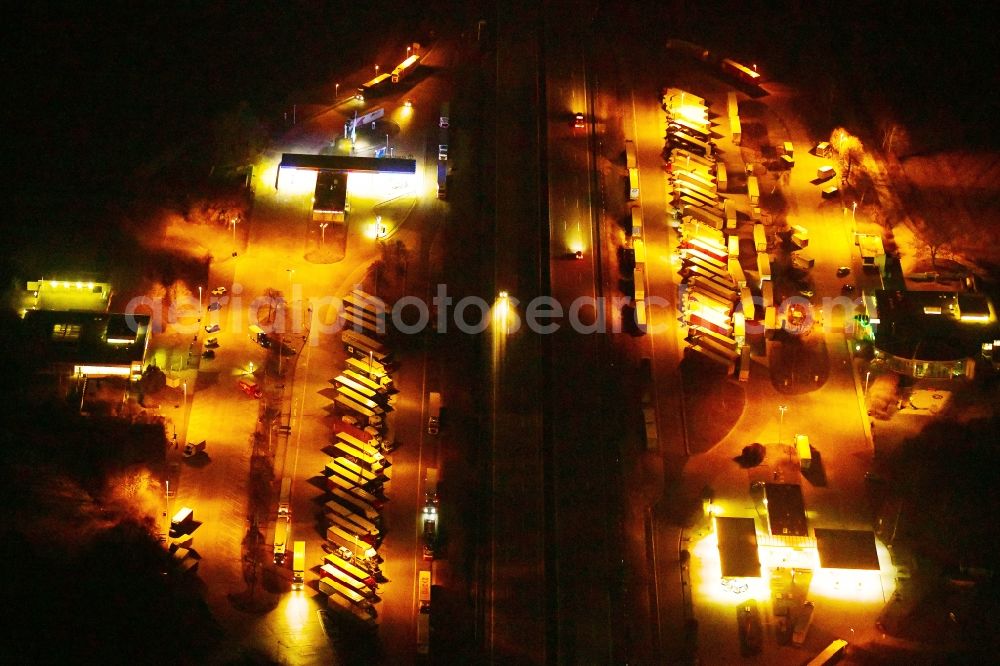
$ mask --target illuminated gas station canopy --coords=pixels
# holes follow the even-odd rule
[[[62,277],[58,278],[46,278],[27,282],[27,289],[34,300],[33,304],[27,304],[31,309],[48,310],[62,310],[106,312],[109,306],[112,293],[112,284],[78,277]]]

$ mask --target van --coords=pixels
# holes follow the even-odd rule
[[[808,435],[797,434],[795,437],[795,443],[796,451],[800,461],[800,470],[808,470],[811,466],[811,448]]]
[[[193,510],[187,507],[183,507],[172,517],[169,532],[170,538],[175,538],[187,534],[193,521]]]

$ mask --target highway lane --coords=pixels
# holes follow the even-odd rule
[[[575,329],[572,317],[551,338],[551,424],[554,476],[554,517],[556,536],[555,576],[557,589],[557,641],[559,658],[570,662],[615,663],[611,602],[612,568],[610,529],[617,514],[614,491],[608,485],[617,483],[615,439],[605,429],[605,335]],[[586,64],[581,40],[572,40],[577,34],[565,32],[566,23],[551,15],[549,20],[560,27],[547,32],[546,68],[548,101],[548,165],[551,293],[567,313],[581,297],[591,303],[580,308],[579,323],[586,327],[608,319],[593,308],[596,297],[604,295],[601,280],[600,206],[593,187],[594,158],[590,139],[595,127],[593,104],[588,93]],[[586,113],[586,128],[578,129],[570,124],[575,111]],[[568,257],[569,253],[579,247],[585,253],[582,261]]]
[[[547,484],[543,445],[543,402],[546,398],[542,363],[542,339],[523,329],[507,334],[507,326],[496,325],[492,330],[492,386],[489,494],[489,563],[484,572],[487,592],[482,621],[487,660],[495,662],[544,663],[550,647],[546,633],[550,594],[546,572],[546,548],[549,531],[546,502]],[[539,160],[542,108],[539,74],[542,64],[538,35],[539,7],[525,6],[515,12],[502,9],[496,14],[496,64],[495,135],[487,140],[493,142],[495,188],[490,195],[495,212],[493,291],[484,295],[493,300],[501,289],[523,303],[545,292],[544,239],[540,233],[543,221],[542,173]]]

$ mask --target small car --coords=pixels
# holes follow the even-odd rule
[[[227,288],[223,286],[215,287],[210,293],[215,296],[224,296],[227,292]]]
[[[238,386],[244,393],[253,398],[258,399],[262,396],[262,390],[255,380],[251,378],[239,379]]]
[[[585,127],[585,117],[583,113],[575,113],[573,126],[578,129]]]
[[[202,354],[203,359],[211,360],[215,358],[215,351],[212,349],[206,349]]]
[[[218,332],[222,329],[219,324],[213,324],[204,326],[205,332],[209,334]]]
[[[218,337],[211,337],[206,339],[205,346],[209,348],[216,348],[219,346]]]
[[[815,295],[815,291],[813,289],[805,288],[798,291],[800,295],[806,298],[811,298]]]
[[[449,116],[439,116],[439,127],[445,129],[449,128]]]
[[[209,311],[217,311],[221,309],[221,303],[217,301],[212,301],[214,302],[209,303],[207,309]]]
[[[438,157],[439,161],[448,161],[448,146],[445,144],[441,144],[438,148],[439,155]]]
[[[349,415],[344,415],[341,417],[341,421],[349,425],[358,425],[358,420],[356,417]]]
[[[406,99],[404,102],[404,107],[408,108],[412,108],[413,104],[411,99]]]
[[[848,283],[843,285],[841,290],[843,294],[849,294],[855,292],[855,285],[851,283]]]
[[[851,268],[847,266],[839,266],[836,271],[836,276],[839,278],[845,277],[851,273]]]

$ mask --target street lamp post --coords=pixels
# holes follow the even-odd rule
[[[335,83],[335,101],[338,97],[339,99],[339,83]]]
[[[199,300],[199,320],[200,320],[203,304],[202,306],[203,301],[202,300],[203,288],[202,286],[198,286]]]
[[[231,224],[233,236],[233,242],[235,245],[236,239],[236,226],[239,221],[239,217],[235,217],[231,219]]]
[[[782,434],[783,420],[784,414],[788,409],[787,405],[778,405],[779,415],[778,442],[780,447],[782,440]],[[789,446],[788,450],[789,464],[790,466],[792,463],[792,446]]]
[[[321,232],[321,246],[325,248],[325,230],[329,223],[324,222],[319,224]]]
[[[375,67],[375,74],[377,78],[379,70],[379,65],[376,64]]]
[[[866,371],[865,382],[865,387],[864,392],[866,396],[868,392],[869,382],[871,371],[869,370],[870,371]]]
[[[779,417],[778,442],[781,445],[782,439],[783,416],[788,409],[787,405],[778,405]]]

